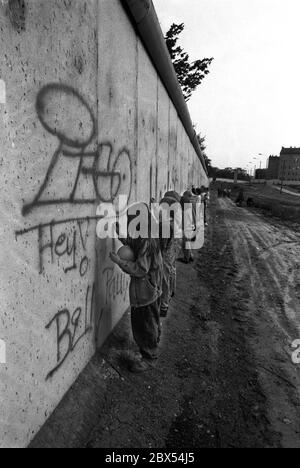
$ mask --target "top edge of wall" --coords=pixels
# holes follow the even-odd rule
[[[139,35],[148,53],[151,58],[158,73],[176,109],[186,131],[207,175],[206,164],[199,145],[196,133],[193,126],[189,111],[185,100],[173,66],[165,41],[155,9],[152,0],[121,0],[121,1],[134,24]]]
[[[151,0],[127,0],[126,2],[136,22],[136,24],[139,24],[146,17],[149,12],[152,5],[152,4]]]

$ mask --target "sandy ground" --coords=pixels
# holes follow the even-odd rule
[[[239,272],[235,282],[237,287],[243,290],[247,284],[246,318],[251,322],[251,334],[247,336],[249,344],[255,357],[255,363],[263,391],[267,401],[268,419],[273,429],[280,433],[282,446],[300,446],[299,393],[300,387],[299,368],[291,362],[292,342],[300,336],[300,226],[264,218],[246,210],[235,207],[228,199],[218,201],[228,231],[230,235],[230,242],[233,247],[234,259]]]
[[[178,263],[178,290],[169,316],[164,323],[163,343],[158,368],[137,377],[128,372],[124,360],[124,353],[133,346],[130,336],[130,319],[128,314],[101,351],[95,357],[34,441],[32,447],[138,448],[142,447],[176,449],[210,447],[300,447],[300,367],[291,362],[291,343],[300,337],[300,245],[299,240],[300,226],[286,223],[237,207],[229,200],[217,200],[213,196],[206,244],[192,267]]]

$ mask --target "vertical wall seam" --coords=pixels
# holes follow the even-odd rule
[[[171,188],[170,185],[170,148],[170,112],[171,102],[169,98],[168,101],[168,169],[168,179],[167,183],[168,185],[167,189],[169,190]]]
[[[156,200],[158,197],[158,167],[159,159],[158,161],[159,139],[159,78],[158,74],[156,74],[157,78],[157,93],[156,112],[156,161],[155,186]]]
[[[138,86],[139,82],[139,51],[138,36],[135,31],[135,70],[136,74],[135,81],[135,110],[134,123],[134,144],[135,166],[134,178],[135,190],[135,202],[138,198],[138,179],[139,157],[139,90]]]
[[[135,133],[136,131],[135,144],[136,165],[135,172],[135,190],[136,194],[135,199],[137,202],[138,198],[138,180],[139,158],[139,89],[138,85],[139,81],[139,39],[137,33],[136,34],[136,65],[135,63],[136,69],[136,95],[135,122]]]
[[[176,122],[176,142],[175,146],[176,162],[176,176],[175,181],[176,185],[174,189],[177,191],[180,191],[180,189],[178,186],[178,125],[179,117],[178,113],[175,114],[177,115]]]
[[[99,60],[100,38],[99,28],[100,22],[100,9],[99,4],[100,0],[96,0],[96,16],[97,20],[96,31],[96,38],[97,42],[96,47],[97,45],[96,54],[96,83],[97,105],[97,123],[98,127],[97,136],[97,143],[99,144],[100,140],[98,139],[100,138],[99,131],[99,123],[100,109],[99,88],[99,78],[100,80],[99,71]]]
[[[99,265],[99,252],[97,243],[97,239],[95,242],[95,269],[94,273],[95,291],[94,319],[94,337],[95,353],[96,353],[99,345],[98,341],[100,321],[98,315],[101,308],[100,301],[100,294],[99,290],[100,288]],[[101,0],[96,0],[96,98],[97,132],[97,147],[100,142],[99,121],[100,111],[99,86],[99,61],[100,39],[99,29],[100,21],[100,14],[99,1]]]

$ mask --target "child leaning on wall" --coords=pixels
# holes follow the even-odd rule
[[[180,202],[181,198],[179,194],[173,191],[174,192],[167,192],[160,203],[161,210],[160,215],[160,221],[161,239],[160,241],[163,260],[163,279],[162,288],[161,309],[160,316],[163,318],[167,317],[168,312],[171,300],[174,297],[176,289],[176,263],[181,247],[181,239],[175,238],[175,228],[174,224],[175,220],[176,210],[181,210]],[[167,237],[163,236],[163,228],[164,223],[168,224],[166,231],[171,234]],[[175,210],[169,210],[173,206]],[[163,210],[165,206],[167,210]]]
[[[203,202],[204,208],[204,221],[206,228],[208,225],[208,206],[210,198],[209,189],[204,186],[202,186],[200,190],[201,192],[202,204]]]
[[[192,252],[191,241],[194,240],[194,235],[196,235],[197,209],[197,205],[198,201],[197,197],[193,195],[191,191],[187,190],[181,198],[181,202],[183,218],[183,228],[184,232],[183,239],[183,244],[182,248],[183,252],[183,262],[187,264],[194,261],[194,257]]]
[[[130,247],[134,255],[134,261],[127,261],[123,260],[115,253],[110,254],[111,260],[116,264],[126,273],[131,276],[130,289],[131,320],[133,336],[139,348],[141,354],[141,358],[131,363],[130,370],[135,373],[143,372],[151,368],[157,362],[158,356],[158,347],[160,340],[161,333],[160,318],[160,305],[162,290],[163,265],[159,242],[159,239],[151,239],[151,225],[154,220],[146,204],[142,203],[131,206],[127,212],[128,224],[128,233],[126,239],[120,239],[123,244]],[[138,218],[139,231],[132,233],[132,226],[136,226],[135,222]]]

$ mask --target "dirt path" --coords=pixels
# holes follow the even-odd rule
[[[288,225],[236,207],[228,200],[217,200],[213,197],[210,210],[210,221],[205,245],[193,266],[178,263],[178,290],[169,317],[164,323],[163,344],[158,368],[140,376],[129,374],[124,363],[124,352],[134,347],[130,334],[130,316],[126,315],[102,350],[95,357],[34,441],[31,447],[146,448],[161,448],[174,449],[210,447],[300,447],[300,367],[291,363],[291,342],[300,337],[300,267],[299,226]]]
[[[230,234],[230,241],[233,247],[234,257],[239,273],[236,281],[242,291],[246,284],[248,294],[246,315],[253,323],[253,336],[248,338],[255,357],[256,365],[259,372],[259,379],[267,399],[268,416],[272,427],[280,433],[282,438],[282,445],[300,447],[300,377],[299,368],[292,364],[291,357],[292,350],[291,343],[300,336],[300,226],[293,226],[260,216],[243,209],[238,208],[228,200],[218,200],[227,229]]]
[[[297,196],[299,197],[300,195],[300,193],[295,191],[284,189],[280,187],[272,187],[276,190],[290,195]]]
[[[96,430],[89,442],[89,446],[110,446],[135,443],[140,446],[165,447],[263,447],[300,446],[299,370],[291,361],[291,342],[300,336],[300,311],[299,307],[300,279],[299,275],[300,261],[299,233],[294,229],[238,208],[228,200],[214,201],[211,207],[211,221],[206,243],[194,268],[179,265],[179,278],[178,291],[172,313],[165,325],[165,341],[159,369],[147,377],[130,378],[136,395],[134,408],[130,404],[134,395],[129,396],[126,391],[116,403],[122,415],[125,404],[132,421],[127,427],[128,442],[124,444],[123,427],[103,439],[103,430]],[[135,387],[134,382],[144,383],[143,411],[138,400],[141,388]],[[112,427],[113,421],[111,416],[107,427]],[[149,401],[147,395],[147,390],[152,393]]]

